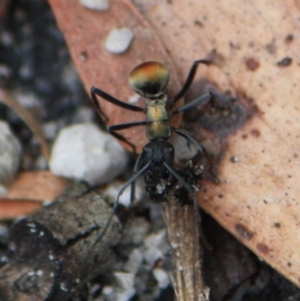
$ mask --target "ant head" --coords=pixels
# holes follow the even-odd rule
[[[129,83],[133,90],[137,92],[140,95],[147,98],[158,98],[162,96],[165,92],[165,88],[168,82],[169,78],[169,73],[166,67],[162,64],[154,61],[146,62],[139,65],[132,70],[129,76]]]

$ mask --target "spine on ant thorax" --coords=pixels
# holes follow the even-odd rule
[[[164,97],[163,99],[149,100],[147,102],[147,111],[146,116],[147,124],[146,129],[147,133],[147,137],[151,142],[151,140],[162,139],[166,139],[170,137],[171,135],[171,129],[170,127],[168,114],[166,108],[166,103],[167,99]]]

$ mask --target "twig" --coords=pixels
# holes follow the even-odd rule
[[[172,279],[177,301],[209,301],[209,290],[203,283],[201,270],[202,262],[202,249],[200,248],[199,235],[199,227],[193,207],[194,206],[182,205],[174,195],[169,195],[168,201],[163,204],[164,211],[164,215],[168,236],[172,251],[173,264],[174,266]]]

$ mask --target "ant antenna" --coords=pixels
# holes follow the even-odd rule
[[[137,178],[147,171],[151,164],[152,164],[152,160],[151,160],[140,170],[127,181],[122,187],[119,191],[116,201],[115,201],[109,217],[107,222],[105,226],[102,231],[96,239],[94,243],[92,244],[94,245],[100,241],[101,239],[105,234],[107,230],[110,225],[119,203],[119,199],[122,194],[128,186],[135,182]]]

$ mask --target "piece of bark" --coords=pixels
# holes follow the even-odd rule
[[[168,238],[171,246],[173,263],[173,269],[172,280],[177,301],[205,301],[209,300],[209,290],[203,282],[202,275],[202,251],[199,239],[199,232],[198,223],[193,206],[187,205],[181,205],[177,198],[169,194],[168,201],[164,203],[164,217],[167,227]]]
[[[12,301],[66,300],[75,294],[87,281],[96,276],[107,271],[113,259],[113,254],[110,248],[118,243],[120,235],[120,224],[115,218],[103,238],[97,243],[93,245],[106,223],[111,210],[96,192],[90,191],[82,184],[74,184],[69,188],[52,204],[41,209],[31,216],[16,223],[11,230],[10,245],[12,254],[8,262],[0,271],[0,300]]]

